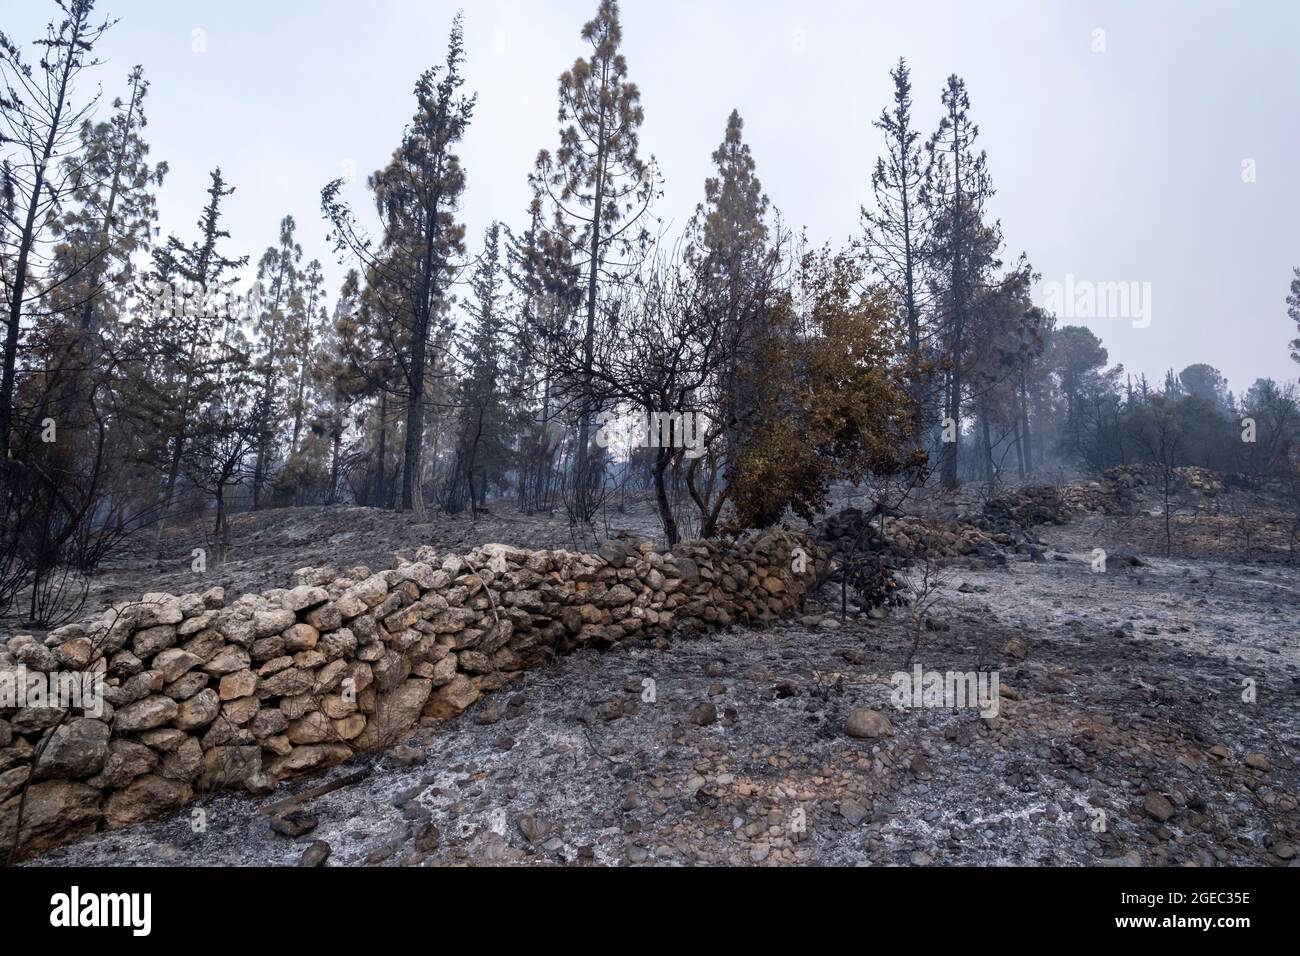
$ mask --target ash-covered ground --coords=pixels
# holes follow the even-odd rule
[[[160,544],[151,533],[141,533],[104,566],[91,582],[85,609],[94,611],[118,601],[137,600],[144,591],[183,593],[220,586],[232,597],[292,584],[293,571],[303,567],[366,565],[378,569],[390,567],[395,553],[409,554],[429,544],[446,553],[465,552],[482,543],[500,543],[535,549],[594,550],[601,539],[625,533],[654,539],[661,531],[654,510],[640,502],[624,512],[613,509],[584,535],[576,533],[562,513],[525,516],[505,500],[496,508],[473,519],[466,513],[454,516],[432,511],[422,518],[380,509],[350,506],[281,508],[234,515],[230,520],[230,542],[222,561],[208,523],[191,522],[167,529]]]
[[[482,700],[457,720],[415,736],[394,752],[361,758],[258,800],[230,794],[205,797],[174,818],[90,838],[32,861],[32,865],[290,865],[329,846],[329,865],[575,864],[916,865],[1297,865],[1300,702],[1300,571],[1284,561],[1280,533],[1255,533],[1251,563],[1238,556],[1238,509],[1191,493],[1174,521],[1173,556],[1163,557],[1163,520],[1141,496],[1122,515],[1090,510],[1030,531],[1038,546],[999,557],[965,557],[935,565],[919,632],[908,607],[842,618],[830,589],[806,617],[761,630],[741,627],[565,657]],[[399,516],[351,508],[333,513],[289,511],[242,517],[223,583],[237,590],[279,585],[298,565],[384,563],[378,554],[426,543],[451,551],[492,540],[534,546],[572,547],[564,522],[509,516],[410,523]],[[1001,687],[1000,714],[986,719],[973,709],[895,709],[890,679],[915,647],[914,663],[931,672],[997,670]],[[194,590],[184,573],[149,565],[122,569],[100,582],[96,600],[158,589]],[[276,832],[263,808],[361,770],[362,779],[303,803]],[[845,723],[855,708],[876,709],[892,726],[874,740],[851,736]],[[644,533],[653,530],[653,515],[642,509],[621,526]],[[168,542],[172,555],[184,554],[190,542],[180,533]],[[1095,548],[1110,554],[1104,574],[1095,572]]]

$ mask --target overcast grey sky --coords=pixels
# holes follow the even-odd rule
[[[1293,2],[1032,2],[1025,0],[854,2],[843,0],[622,0],[625,52],[647,113],[641,142],[662,164],[667,194],[658,213],[680,225],[695,207],[730,109],[740,109],[765,189],[790,223],[807,226],[811,239],[841,242],[855,233],[881,139],[870,123],[890,97],[889,67],[903,54],[912,66],[917,120],[928,129],[938,118],[939,90],[950,71],[965,77],[998,194],[991,208],[1003,224],[1009,255],[1025,250],[1045,281],[1149,282],[1150,325],[1117,318],[1087,321],[1110,349],[1111,360],[1154,377],[1201,360],[1218,366],[1240,392],[1258,375],[1296,379],[1285,345],[1296,333],[1284,305],[1292,267],[1300,264],[1300,122],[1295,101],[1300,85],[1300,5]],[[99,0],[101,12],[122,18],[101,45],[108,63],[96,72],[107,99],[121,91],[130,66],[141,62],[152,85],[147,107],[152,154],[172,167],[160,197],[162,228],[190,240],[210,168],[218,164],[238,191],[227,203],[233,250],[256,258],[275,238],[279,218],[293,214],[307,258],[320,257],[334,283],[343,274],[329,251],[319,211],[319,189],[353,165],[353,205],[368,212],[364,177],[387,160],[413,110],[413,80],[442,57],[451,16],[465,8],[468,89],[479,92],[478,110],[461,153],[469,178],[464,215],[473,249],[488,221],[519,225],[527,200],[526,177],[539,148],[556,145],[556,78],[585,49],[578,35],[597,0],[369,0],[349,3],[332,0]],[[0,27],[22,43],[36,37],[54,5],[43,0],[0,0]],[[1254,182],[1242,181],[1249,160]]]

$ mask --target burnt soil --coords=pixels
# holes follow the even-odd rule
[[[1271,506],[1277,529],[1287,522],[1278,502],[1241,507],[1194,496],[1181,504],[1169,558],[1164,556],[1164,523],[1148,496],[1125,514],[1086,511],[1027,531],[1036,553],[953,559],[933,569],[919,633],[908,607],[840,617],[836,593],[802,617],[763,630],[741,627],[570,655],[482,700],[455,721],[411,735],[412,750],[368,755],[260,799],[234,794],[207,795],[172,818],[95,836],[46,854],[30,865],[234,865],[295,863],[314,840],[330,844],[329,865],[567,864],[922,865],[1296,865],[1300,734],[1300,575],[1272,530],[1253,535],[1249,563],[1231,529]],[[235,518],[233,546],[223,567],[196,580],[187,557],[205,534],[182,527],[166,538],[161,561],[144,544],[95,581],[89,609],[150,590],[189,591],[224,583],[230,595],[286,584],[298,566],[388,566],[393,553],[426,544],[451,552],[494,541],[530,547],[580,547],[563,520],[502,513],[482,518],[411,518],[367,509],[290,509]],[[896,709],[889,676],[903,669],[915,645],[914,661],[928,671],[998,670],[1003,694],[999,715],[987,720],[971,709]],[[293,838],[274,833],[260,808],[361,770],[365,778],[303,804],[305,833]],[[853,708],[873,708],[889,718],[893,735],[870,740],[847,736],[845,718]],[[611,518],[608,530],[654,533],[653,513],[645,506]],[[1096,547],[1110,555],[1104,574],[1093,570]]]

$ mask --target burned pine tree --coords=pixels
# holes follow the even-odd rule
[[[278,244],[266,249],[258,263],[257,278],[260,293],[259,310],[255,323],[256,341],[255,361],[260,382],[261,396],[258,405],[265,417],[257,442],[257,454],[253,477],[253,509],[264,506],[263,488],[269,483],[278,419],[284,408],[283,391],[291,358],[289,342],[293,334],[292,326],[301,320],[301,304],[297,299],[299,283],[302,277],[299,268],[303,253],[295,237],[296,224],[292,216],[286,216],[280,222]]]
[[[148,86],[138,66],[127,77],[127,98],[115,98],[107,121],[93,121],[97,96],[81,107],[74,103],[78,75],[94,65],[93,48],[112,22],[94,23],[92,2],[68,2],[37,44],[45,50],[36,68],[24,62],[14,41],[0,34],[0,69],[5,83],[0,98],[0,144],[6,148],[0,174],[0,274],[6,318],[0,406],[0,613],[27,587],[27,618],[39,627],[74,615],[84,594],[85,579],[112,549],[149,519],[148,507],[132,496],[139,473],[130,465],[131,417],[119,391],[133,256],[148,247],[155,215],[153,193],[167,167],[148,164],[143,103]]]
[[[557,380],[559,359],[566,346],[563,333],[583,302],[581,269],[575,261],[572,246],[563,238],[560,221],[551,230],[541,221],[544,214],[540,184],[533,183],[534,195],[528,209],[529,225],[519,236],[510,235],[507,246],[509,279],[515,294],[510,330],[512,344],[509,354],[509,391],[524,417],[515,453],[519,504],[525,514],[552,511],[564,476],[559,465],[566,435],[561,423],[561,389]]]
[[[920,196],[929,213],[931,224],[929,253],[941,351],[939,360],[944,372],[943,408],[945,433],[940,450],[940,476],[944,488],[953,489],[957,484],[968,369],[973,357],[970,335],[977,298],[988,285],[990,275],[1000,264],[996,257],[1002,243],[999,226],[984,222],[984,208],[993,191],[987,171],[985,154],[974,152],[980,129],[969,117],[970,103],[964,81],[955,74],[949,77],[941,97],[944,112],[937,130],[925,144],[928,158],[927,172]]]
[[[921,197],[929,167],[919,132],[913,124],[910,71],[902,57],[890,74],[894,87],[892,108],[883,109],[873,125],[884,134],[886,153],[878,159],[870,177],[875,209],[862,208],[865,250],[873,274],[888,290],[906,333],[908,380],[917,418],[914,427],[916,439],[921,442],[933,417],[932,377],[934,369],[932,330],[928,311],[930,292],[928,251],[932,226],[930,209]]]
[[[459,14],[452,25],[445,65],[425,70],[414,87],[418,108],[388,166],[372,175],[369,182],[383,226],[382,238],[376,244],[358,228],[352,213],[339,197],[342,180],[333,181],[322,191],[322,208],[331,226],[336,249],[357,257],[374,276],[383,311],[393,322],[394,356],[402,372],[406,408],[401,486],[401,509],[423,513],[424,506],[421,473],[431,355],[447,353],[447,335],[439,327],[450,301],[450,285],[464,251],[464,228],[456,218],[467,178],[454,148],[462,140],[472,118],[476,97],[462,95],[463,31]]]
[[[5,197],[6,213],[0,220],[0,249],[4,257],[0,275],[3,280],[5,330],[0,358],[0,464],[10,461],[19,342],[24,314],[42,294],[35,278],[49,266],[48,244],[54,223],[76,188],[72,170],[63,160],[80,150],[80,130],[94,112],[96,98],[78,106],[74,101],[76,83],[83,70],[96,66],[92,50],[111,24],[92,22],[94,0],[69,0],[58,18],[50,23],[39,45],[45,49],[36,68],[24,61],[15,42],[0,32],[0,64],[5,88],[0,94],[0,142],[8,147],[0,173],[0,193]]]
[[[566,244],[583,273],[584,300],[581,325],[571,333],[581,354],[581,372],[575,379],[563,383],[566,403],[572,406],[578,422],[572,480],[573,519],[584,524],[591,521],[596,511],[595,472],[591,447],[593,417],[600,408],[592,392],[599,322],[609,320],[608,310],[620,287],[643,257],[650,237],[643,222],[658,188],[654,160],[646,162],[639,157],[639,129],[645,117],[637,85],[628,81],[627,63],[620,50],[622,33],[616,0],[602,0],[595,18],[583,26],[582,39],[592,47],[589,57],[581,58],[559,78],[559,120],[563,125],[558,150],[540,152],[532,181],[554,210],[552,230],[551,240]]]
[[[490,485],[501,483],[511,462],[511,450],[518,416],[512,412],[505,388],[506,365],[504,335],[505,327],[503,292],[504,279],[498,223],[485,230],[483,251],[471,282],[471,300],[467,305],[468,319],[458,351],[461,367],[453,401],[456,411],[453,462],[444,493],[444,508],[452,514],[462,511],[467,503],[474,518],[484,506]]]
[[[174,236],[155,251],[150,286],[144,290],[149,307],[134,328],[140,360],[132,367],[128,385],[143,416],[155,433],[166,460],[156,533],[160,543],[168,510],[174,502],[186,455],[197,428],[199,411],[220,390],[223,371],[238,356],[226,348],[232,320],[228,305],[229,287],[228,274],[245,266],[248,257],[229,258],[217,248],[230,234],[221,227],[221,201],[233,193],[217,167],[210,175],[209,199],[198,219],[199,237],[187,246]]]
[[[697,308],[720,335],[715,347],[719,362],[699,392],[712,408],[703,454],[691,460],[684,471],[684,483],[699,513],[701,536],[712,537],[727,501],[727,475],[748,437],[764,398],[760,390],[763,342],[771,331],[768,312],[774,302],[781,268],[782,238],[771,234],[768,223],[769,201],[756,174],[756,163],[743,137],[744,121],[735,109],[728,117],[723,140],[713,154],[714,174],[705,181],[705,197],[687,228],[686,267],[694,271],[699,281]]]

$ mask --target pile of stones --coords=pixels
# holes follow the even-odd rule
[[[984,505],[981,517],[985,526],[1009,532],[1047,524],[1062,525],[1068,523],[1074,508],[1062,490],[1052,485],[1037,485],[1009,490],[990,499]]]
[[[1112,487],[1126,490],[1140,488],[1159,489],[1163,483],[1163,471],[1159,465],[1145,464],[1143,465],[1119,466],[1106,471],[1103,476]],[[1212,496],[1225,490],[1224,476],[1210,470],[1194,466],[1172,468],[1173,484],[1180,489],[1187,489]]]
[[[885,516],[882,523],[880,516],[872,516],[858,508],[848,508],[827,517],[814,528],[812,534],[837,559],[863,554],[877,555],[884,565],[892,570],[903,570],[916,560],[928,558],[936,560],[975,555],[991,555],[999,551],[999,546],[1011,542],[986,533],[974,525],[958,522],[943,524],[910,515]]]
[[[874,515],[857,508],[847,508],[827,517],[814,527],[812,534],[831,556],[834,569],[847,577],[847,584],[854,592],[855,602],[869,609],[905,604],[898,574],[919,561],[947,561],[958,558],[1002,558],[1002,548],[1016,543],[1014,537],[1007,534],[988,534],[972,524],[957,522],[943,524],[908,515]]]

